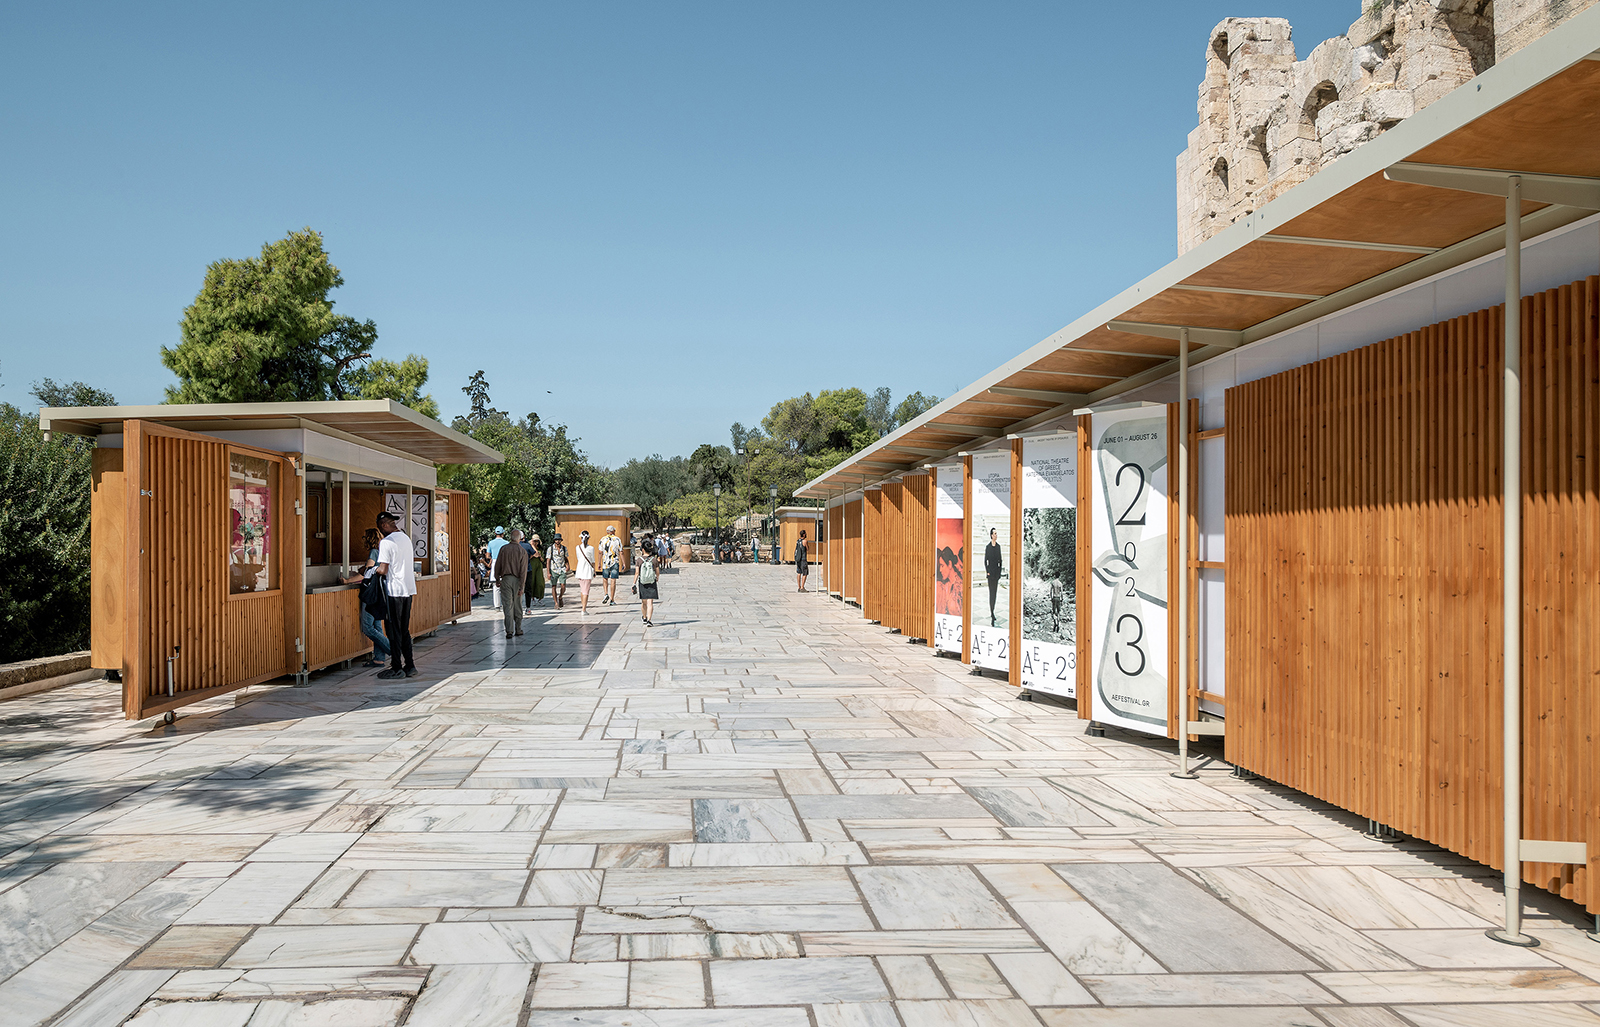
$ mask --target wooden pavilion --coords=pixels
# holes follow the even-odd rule
[[[1220,736],[1229,762],[1367,817],[1377,832],[1410,834],[1506,871],[1506,940],[1522,944],[1518,890],[1524,880],[1600,909],[1600,567],[1600,120],[1600,7],[1592,7],[982,377],[922,416],[816,478],[797,494],[826,501],[828,589],[886,627],[927,638],[925,596],[936,588],[922,540],[950,528],[957,583],[950,591],[961,659],[978,664],[974,618],[973,518],[1010,518],[1008,569],[1024,564],[1024,518],[1040,511],[1038,450],[1076,451],[1075,479],[1049,500],[1075,516],[1074,638],[1062,645],[1080,718],[1132,725],[1130,693],[1107,692],[1096,667],[1155,672],[1142,730],[1187,744],[1202,735]],[[1010,683],[1025,684],[1025,588],[1010,588],[1008,641]],[[1152,451],[1133,475],[1114,447],[1147,443]],[[1136,485],[1151,494],[1138,509],[1112,490]],[[1140,423],[1138,432],[1110,434],[1117,420]],[[1116,549],[1090,549],[1125,527]],[[973,466],[1002,467],[982,483]],[[1144,632],[1142,610],[1162,623]]]
[[[130,720],[164,714],[201,699],[289,675],[302,682],[310,672],[360,656],[372,647],[361,632],[357,586],[340,583],[366,564],[362,536],[383,509],[396,513],[415,545],[416,596],[410,627],[419,636],[469,610],[468,496],[436,485],[438,464],[501,463],[501,454],[392,400],[330,402],[46,408],[39,413],[43,430],[93,437],[91,575],[91,666],[121,673],[124,713]]]

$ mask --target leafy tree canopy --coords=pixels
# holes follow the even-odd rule
[[[87,648],[89,636],[89,587],[90,469],[93,440],[59,433],[46,442],[35,415],[8,403],[0,404],[0,564],[7,572],[0,576],[0,663],[62,654]],[[41,406],[115,406],[115,398],[108,392],[77,381],[57,383],[47,377],[30,390]]]
[[[489,383],[483,371],[477,371],[463,389],[472,405],[468,415],[457,417],[451,426],[504,454],[504,464],[452,465],[440,470],[439,485],[466,491],[471,495],[471,533],[474,540],[486,540],[495,525],[533,530],[548,538],[550,529],[549,506],[613,502],[614,480],[610,471],[590,463],[564,425],[545,426],[535,412],[518,419],[492,406]]]
[[[364,399],[392,399],[428,417],[438,420],[440,415],[439,406],[431,395],[421,392],[428,380],[429,364],[426,358],[413,354],[398,362],[384,358],[373,358],[351,369],[348,376],[350,386],[355,396]]]
[[[378,334],[374,323],[336,314],[328,294],[344,282],[325,250],[321,234],[308,227],[263,246],[259,258],[217,260],[208,266],[200,293],[184,312],[179,345],[162,348],[162,363],[176,374],[180,383],[166,390],[167,401],[181,403],[341,400],[356,389],[351,368],[370,356]]]
[[[689,460],[681,457],[667,459],[657,454],[646,458],[630,460],[614,472],[615,488],[614,497],[617,502],[635,504],[641,508],[643,526],[654,529],[663,526],[669,519],[667,508],[686,493],[695,475]]]
[[[32,386],[30,393],[42,407],[95,406],[116,406],[116,399],[110,392],[90,386],[80,381],[58,383],[47,377]]]

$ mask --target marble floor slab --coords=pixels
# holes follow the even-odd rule
[[[26,743],[0,747],[0,1022],[9,1027],[240,1026],[262,1027],[1162,1027],[1175,1023],[1245,1027],[1600,1027],[1600,949],[1581,910],[1534,888],[1523,890],[1535,950],[1499,946],[1482,935],[1500,913],[1497,874],[1420,842],[1388,847],[1361,837],[1359,819],[1267,782],[1239,779],[1203,744],[1197,780],[1177,780],[1171,743],[1112,732],[1093,738],[1065,702],[1021,702],[1012,687],[863,622],[859,610],[818,594],[797,595],[778,568],[687,566],[664,576],[658,626],[646,629],[629,603],[581,615],[535,606],[520,640],[506,641],[486,603],[416,643],[420,677],[392,684],[354,667],[317,673],[306,689],[273,682],[183,708],[175,725],[121,720],[117,690],[90,682],[5,703],[26,718]]]

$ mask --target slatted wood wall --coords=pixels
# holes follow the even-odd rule
[[[843,513],[844,509],[841,504],[828,508],[826,519],[826,561],[825,568],[826,588],[830,594],[842,596],[843,581],[844,527]]]
[[[282,627],[287,579],[298,589],[301,552],[299,519],[293,511],[299,480],[289,462],[268,451],[255,450],[137,420],[124,423],[123,466],[128,533],[123,554],[127,566],[122,580],[132,585],[122,606],[121,659],[125,715],[136,720],[217,691],[286,674],[289,649]],[[228,596],[228,449],[243,449],[278,465],[277,509],[273,511],[281,587],[261,595]],[[176,645],[182,648],[174,667],[175,699],[165,697],[166,661]]]
[[[885,584],[883,570],[886,553],[886,530],[882,489],[872,487],[864,492],[862,512],[863,518],[861,545],[862,559],[862,576],[861,599],[863,617],[870,621],[881,621]]]
[[[904,605],[902,632],[907,636],[923,640],[930,645],[933,633],[933,587],[935,571],[935,533],[934,482],[932,474],[924,473],[906,477],[903,482],[902,504],[904,525],[903,547]]]
[[[904,558],[905,517],[904,502],[904,485],[898,481],[884,484],[882,491],[883,499],[885,544],[881,570],[884,580],[881,596],[882,603],[880,620],[884,626],[905,632],[904,605],[906,586]]]
[[[1503,312],[1495,307],[1229,390],[1226,504],[1229,701],[1228,758],[1250,770],[1485,863],[1502,867],[1501,808],[1500,362]],[[1593,752],[1600,726],[1600,391],[1600,277],[1523,299],[1524,637],[1524,838],[1588,842],[1592,861],[1600,856],[1600,764]],[[1525,863],[1525,879],[1600,910],[1592,869]]]
[[[863,581],[863,530],[864,500],[858,499],[844,503],[843,509],[843,536],[842,595],[848,601],[860,602],[862,598],[861,592]]]

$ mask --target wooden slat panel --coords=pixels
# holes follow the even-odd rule
[[[359,589],[352,589],[307,595],[307,661],[309,670],[317,670],[370,652],[373,644],[360,631],[360,604]]]
[[[882,619],[881,591],[883,586],[884,526],[882,491],[876,488],[867,490],[864,494],[862,513],[863,518],[861,543],[862,561],[861,603],[864,618],[870,621]]]
[[[827,529],[825,577],[825,587],[830,594],[843,596],[844,523],[843,504],[828,508],[826,521]]]
[[[1494,307],[1227,391],[1227,462],[1229,759],[1250,770],[1485,863],[1501,867],[1501,415],[1499,380],[1503,311]],[[1591,741],[1600,731],[1600,484],[1600,277],[1523,300],[1524,634],[1524,837],[1599,844],[1600,774]],[[1524,879],[1600,910],[1587,868],[1527,863]]]
[[[123,550],[127,543],[127,520],[128,503],[123,465],[123,450],[118,448],[96,449],[91,454],[91,667],[105,670],[120,670],[122,663],[126,563]]]
[[[905,523],[904,554],[904,597],[905,611],[903,633],[931,644],[933,629],[933,586],[935,571],[935,518],[932,474],[921,474],[905,478],[903,504]]]
[[[843,536],[842,595],[848,601],[862,602],[864,548],[863,536],[864,500],[855,500],[843,504]]]

